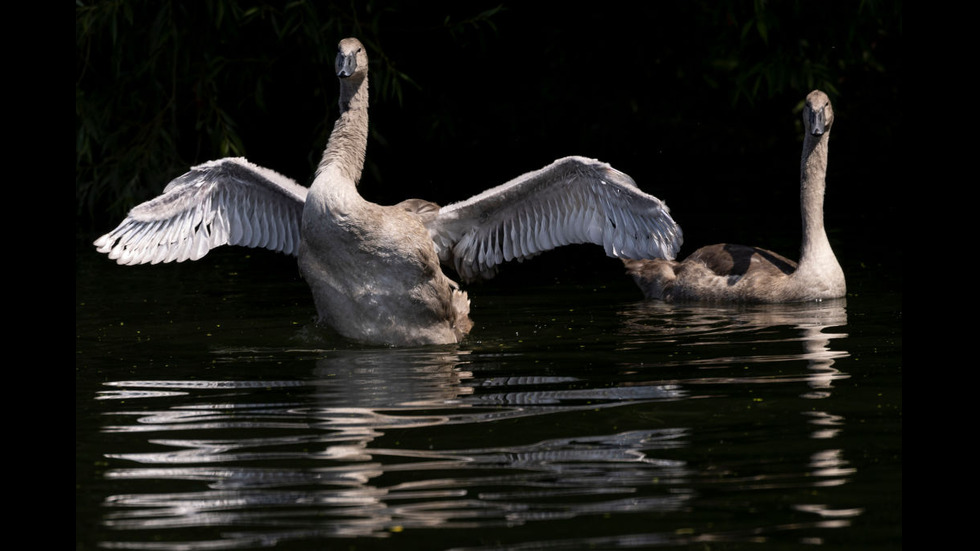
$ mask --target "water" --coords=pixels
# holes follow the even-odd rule
[[[81,244],[76,252],[76,549],[466,549],[800,549],[897,549],[901,547],[902,297],[873,277],[852,277],[848,299],[813,304],[770,306],[680,306],[641,301],[629,280],[614,273],[568,275],[542,261],[544,275],[518,285],[521,275],[470,288],[476,328],[463,345],[397,349],[356,346],[310,325],[312,303],[291,259],[261,251],[221,250],[197,263],[141,267],[117,267]]]

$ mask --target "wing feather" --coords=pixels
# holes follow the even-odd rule
[[[629,176],[602,162],[581,157],[565,157],[539,170],[528,173],[464,201],[445,206],[426,223],[443,262],[452,265],[465,281],[492,277],[501,262],[525,259],[560,246],[576,243],[592,243],[602,246],[608,256],[624,258],[674,258],[682,243],[682,232],[661,200],[640,190]]]
[[[226,158],[197,165],[167,185],[162,194],[133,208],[127,216],[116,228],[95,240],[94,244],[98,251],[121,264],[137,264],[197,260],[219,245],[234,245],[260,247],[293,255],[298,253],[300,225],[307,189],[294,181],[273,171],[253,164],[242,158]]]

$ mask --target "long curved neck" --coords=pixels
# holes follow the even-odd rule
[[[823,134],[816,136],[806,132],[801,163],[801,208],[803,237],[800,254],[800,266],[817,261],[829,254],[832,258],[833,254],[825,231],[823,211],[828,155],[829,130]]]
[[[356,76],[341,80],[339,105],[340,115],[335,124],[318,167],[316,177],[311,188],[311,192],[326,197],[331,201],[347,199],[359,199],[356,188],[363,170],[368,136],[368,80],[366,74],[362,77]]]

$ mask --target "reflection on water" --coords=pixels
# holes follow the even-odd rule
[[[727,351],[732,342],[748,343],[756,354],[701,358],[695,361],[685,360],[685,364],[708,368],[744,363],[751,364],[805,360],[808,365],[808,372],[778,377],[802,377],[812,390],[803,396],[810,398],[828,397],[833,381],[847,376],[833,367],[835,360],[848,356],[847,351],[830,349],[831,340],[847,337],[846,333],[827,331],[847,326],[846,298],[816,303],[747,305],[679,305],[650,301],[634,304],[624,311],[623,348],[644,345],[653,335],[679,346],[718,346]],[[756,377],[750,376],[738,377],[738,382],[769,382],[772,376]],[[729,381],[730,377],[712,378],[699,376],[698,383]],[[784,346],[796,342],[801,343],[802,351]],[[773,349],[786,349],[784,354],[773,353]],[[786,333],[785,328],[792,328],[795,333]]]
[[[279,380],[107,380],[95,397],[104,407],[105,477],[117,491],[105,497],[99,523],[108,530],[102,547],[146,549],[245,548],[356,537],[405,538],[434,530],[447,533],[447,540],[429,539],[430,548],[477,547],[499,541],[556,548],[639,546],[722,541],[761,541],[789,531],[808,543],[821,542],[821,530],[845,527],[862,512],[861,507],[840,508],[806,499],[814,489],[844,486],[855,473],[844,448],[834,443],[848,420],[819,404],[832,396],[835,384],[849,376],[834,365],[849,354],[839,347],[847,319],[843,300],[809,305],[741,307],[682,306],[648,302],[625,305],[610,322],[615,328],[615,351],[555,365],[519,349],[500,355],[481,348],[365,349],[214,350],[219,363],[265,359],[290,375]],[[790,501],[773,515],[744,517],[745,503],[777,491]],[[540,527],[509,541],[500,528]],[[723,509],[726,522],[696,520]],[[606,523],[566,523],[578,519],[605,519]]]
[[[147,440],[157,451],[106,454],[109,458],[143,466],[112,468],[105,476],[116,480],[199,481],[207,486],[190,491],[135,493],[108,497],[106,525],[119,530],[179,528],[184,536],[189,528],[250,526],[232,538],[246,546],[261,540],[301,539],[332,536],[381,536],[413,527],[508,526],[537,519],[570,518],[585,513],[676,508],[687,499],[683,493],[637,498],[635,485],[685,476],[683,465],[651,457],[651,452],[682,445],[684,430],[664,429],[547,439],[507,446],[454,446],[459,439],[473,445],[480,440],[458,438],[488,422],[596,407],[598,401],[666,399],[676,395],[667,388],[629,389],[621,394],[609,389],[534,390],[567,381],[541,377],[477,380],[462,368],[464,355],[456,352],[421,353],[387,350],[329,352],[316,362],[310,381],[244,382],[121,381],[109,383],[99,397],[132,404],[134,400],[165,400],[166,409],[116,410],[110,416],[132,422],[105,426],[106,433],[156,433]],[[446,443],[413,445],[414,431],[444,426]],[[255,390],[279,397],[274,401],[254,401]],[[487,390],[475,393],[474,384]]]

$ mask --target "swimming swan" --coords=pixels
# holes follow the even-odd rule
[[[240,158],[225,158],[200,164],[167,185],[162,195],[134,207],[118,227],[93,242],[98,250],[123,265],[195,260],[221,244],[261,247],[297,256],[300,272],[311,289],[320,321],[344,336],[364,343],[398,345],[457,343],[471,328],[468,295],[443,273],[440,264],[452,267],[464,281],[492,277],[500,263],[527,258],[562,245],[587,242],[602,245],[608,255],[616,257],[674,258],[683,236],[662,201],[641,191],[630,177],[597,160],[568,156],[461,202],[442,207],[424,200],[410,199],[389,207],[363,200],[356,189],[364,164],[368,133],[368,57],[358,39],[340,40],[336,68],[340,84],[340,112],[311,186],[307,189],[289,178]]]
[[[773,252],[756,247],[728,244],[715,244],[698,249],[682,262],[666,259],[624,260],[627,270],[647,297],[668,301],[701,300],[774,303],[810,301],[843,297],[846,293],[845,277],[828,240],[824,226],[823,209],[828,156],[828,141],[834,118],[833,108],[827,95],[816,89],[808,94],[803,111],[805,131],[801,165],[801,206],[803,234],[799,264]]]

